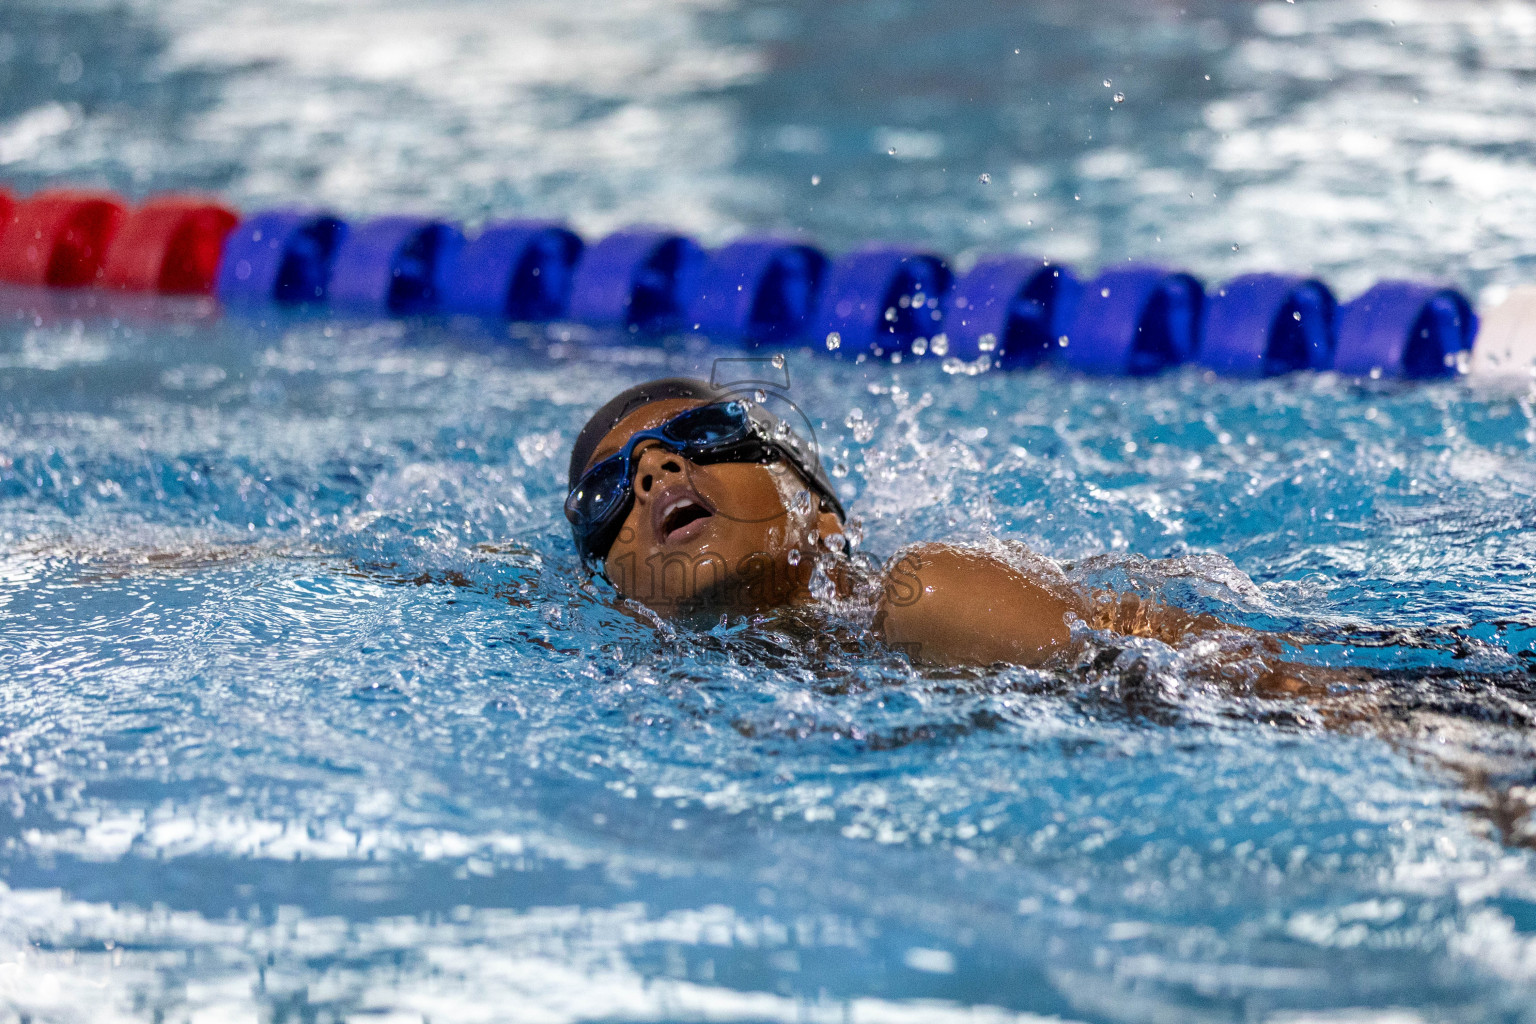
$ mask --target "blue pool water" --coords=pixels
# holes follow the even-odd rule
[[[1089,1021],[1536,1021],[1536,695],[1523,668],[1536,648],[1536,401],[1528,382],[1385,387],[1315,375],[1241,384],[1183,371],[1145,382],[947,372],[936,363],[855,366],[791,350],[785,369],[876,555],[911,539],[1011,537],[1065,562],[1083,582],[1138,589],[1245,625],[1290,631],[1297,659],[1376,670],[1384,679],[1350,698],[1370,715],[1237,696],[1212,683],[1208,650],[1098,645],[1071,670],[925,673],[847,633],[740,619],[697,630],[648,625],[581,580],[559,509],[568,443],[593,406],[629,382],[668,372],[707,373],[719,351],[693,340],[625,347],[606,337],[437,323],[224,317],[207,305],[6,292],[0,336],[0,1019],[40,1022]],[[247,207],[302,198],[345,212],[563,213],[590,235],[637,219],[685,226],[713,242],[758,228],[804,231],[836,248],[884,236],[960,253],[1028,249],[1091,268],[1128,257],[1164,259],[1216,280],[1254,267],[1317,271],[1348,293],[1392,273],[1446,278],[1485,297],[1534,276],[1536,220],[1525,181],[1536,138],[1536,14],[1516,3],[1303,0],[1297,3],[987,3],[980,0],[489,2],[10,2],[0,8],[0,178],[23,189],[64,180],[145,192],[197,185]]]

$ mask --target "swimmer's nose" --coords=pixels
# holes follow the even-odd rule
[[[682,459],[656,444],[642,450],[636,463],[635,488],[637,500],[644,500],[654,490],[666,482],[669,477],[683,473]]]

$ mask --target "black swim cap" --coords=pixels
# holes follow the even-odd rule
[[[635,411],[654,402],[671,399],[692,399],[702,404],[730,400],[733,393],[708,382],[691,378],[673,377],[646,382],[627,389],[602,406],[584,425],[573,444],[568,470],[568,490],[574,489],[599,443],[620,421]],[[791,431],[782,441],[796,454],[795,465],[813,489],[820,493],[841,520],[845,518],[844,509],[818,456],[803,440]],[[777,423],[781,422],[778,416],[759,404],[756,415]]]

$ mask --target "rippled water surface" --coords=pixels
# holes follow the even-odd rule
[[[728,620],[706,630],[654,627],[580,578],[559,509],[568,443],[594,405],[629,382],[664,372],[707,373],[718,351],[688,340],[621,348],[613,339],[442,323],[227,317],[200,303],[107,302],[10,292],[0,305],[0,1015],[37,1022],[912,1021],[1536,1021],[1536,696],[1524,668],[1536,650],[1536,407],[1524,382],[1387,387],[1316,375],[1240,384],[1184,372],[1131,384],[1041,373],[950,375],[937,365],[857,366],[790,351],[791,384],[877,555],[910,539],[1011,537],[1065,562],[1081,581],[1140,590],[1244,625],[1288,632],[1292,658],[1380,676],[1334,704],[1255,700],[1213,685],[1198,650],[1137,643],[1064,670],[925,673],[856,638],[812,640],[795,622]],[[23,190],[49,182],[213,189],[245,207],[294,198],[348,210],[564,214],[590,233],[639,219],[685,226],[713,242],[753,228],[804,231],[837,248],[882,235],[958,253],[1027,249],[1092,267],[1131,256],[1179,262],[1212,279],[1259,267],[1318,271],[1348,292],[1389,273],[1439,276],[1486,295],[1530,277],[1536,245],[1529,167],[1536,138],[1536,13],[1518,3],[781,2],[85,2],[0,5],[0,178]]]

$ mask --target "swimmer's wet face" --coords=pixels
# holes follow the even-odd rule
[[[630,448],[632,503],[606,553],[593,552],[619,593],[659,610],[749,610],[809,600],[808,586],[817,547],[842,534],[839,512],[784,457],[743,446],[744,460],[690,459],[660,438],[643,438]],[[621,453],[638,433],[658,430],[687,412],[716,404],[688,397],[653,401],[621,418],[600,440],[585,464],[584,472]]]

